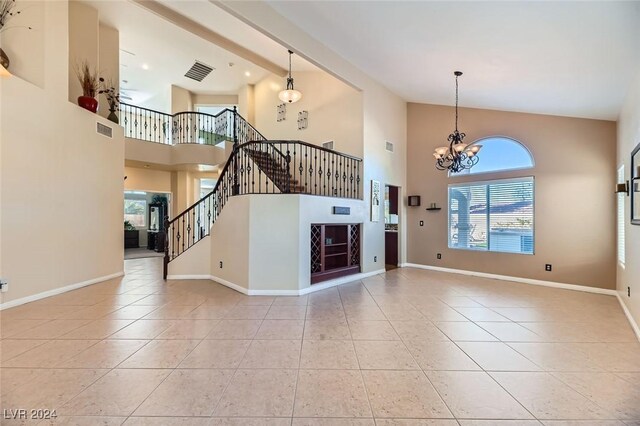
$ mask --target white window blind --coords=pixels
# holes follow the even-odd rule
[[[618,260],[623,267],[625,264],[625,201],[626,193],[617,193],[617,250]],[[617,176],[617,183],[624,183],[624,164],[618,169]]]
[[[526,178],[510,179],[449,185],[449,248],[464,249],[530,254],[534,254],[534,177],[524,177]]]

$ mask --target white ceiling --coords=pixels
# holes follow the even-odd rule
[[[267,0],[273,8],[315,38],[408,101],[449,105],[454,103],[454,70],[464,71],[460,84],[460,106],[615,120],[631,82],[640,69],[640,2],[525,2],[519,1],[507,2],[301,1]]]
[[[100,21],[119,30],[120,40],[120,79],[123,92],[134,99],[126,102],[164,111],[170,107],[170,85],[177,85],[198,94],[236,94],[241,86],[256,83],[268,75],[268,71],[228,51],[166,21],[132,2],[100,0],[83,0],[98,10]],[[173,1],[165,3],[184,15],[195,17],[213,30],[229,38],[221,25],[238,27],[245,40],[253,40],[250,44],[254,46],[268,45],[270,51],[279,53],[274,62],[286,69],[288,62],[286,49],[250,27],[208,2]],[[183,76],[196,60],[216,68],[201,83]],[[313,66],[301,58],[296,58],[295,64],[302,70]]]
[[[126,93],[134,98],[131,103],[153,107],[165,102],[172,84],[194,92],[205,94],[220,93],[228,94],[235,93],[241,85],[258,81],[266,75],[266,71],[165,21],[159,17],[130,2],[88,1],[98,10],[101,22],[118,29],[120,37],[120,74],[121,86]],[[196,59],[216,69],[201,82],[195,81],[184,76]],[[251,77],[244,76],[245,71],[250,71]],[[228,66],[229,61],[235,63],[233,67]],[[148,70],[143,69],[143,65],[148,65]]]

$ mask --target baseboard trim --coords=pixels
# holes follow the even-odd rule
[[[194,279],[209,279],[246,295],[253,296],[299,296],[308,294],[327,289],[333,287],[384,273],[384,269],[374,271],[356,274],[338,278],[298,290],[258,289],[249,289],[216,276],[194,275],[176,275],[166,277],[169,279],[181,279],[185,280]]]
[[[211,279],[211,275],[168,275],[166,280],[187,280],[206,279]]]
[[[616,296],[621,306],[623,311],[629,322],[635,334],[639,341],[640,341],[640,328],[638,324],[633,317],[631,313],[624,302],[619,292],[616,291]]]
[[[120,271],[120,272],[96,278],[54,289],[21,298],[0,304],[0,311],[6,309],[32,302],[45,298],[57,295],[64,293],[90,285],[105,281],[111,279],[119,277],[124,275],[124,271]]]
[[[558,288],[562,289],[617,296],[617,291],[612,289],[605,289],[573,284],[564,283],[532,279],[494,274],[472,271],[426,265],[410,263],[403,263],[401,267],[410,267],[429,270],[473,276],[502,280],[534,285]]]

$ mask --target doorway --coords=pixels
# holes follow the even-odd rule
[[[399,252],[399,231],[398,227],[399,223],[399,187],[385,184],[384,218],[385,216],[385,267],[386,271],[398,268]]]
[[[125,190],[124,195],[124,259],[130,259],[152,257],[162,257],[164,253],[164,219],[169,213],[171,194],[167,193],[130,190]]]

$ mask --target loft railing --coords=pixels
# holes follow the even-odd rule
[[[275,194],[292,193],[356,199],[361,199],[361,159],[300,141],[253,141],[235,145],[232,153],[224,167],[213,190],[171,221],[165,220],[165,238],[164,275],[166,279],[169,263],[209,234],[213,225],[230,197],[245,194]]]
[[[173,115],[124,103],[120,103],[120,122],[124,128],[125,137],[169,145],[186,144],[195,144],[216,145],[225,141],[242,143],[257,140],[266,139],[238,113],[236,108],[230,109],[226,108],[217,114],[213,115],[197,112],[180,112]]]

